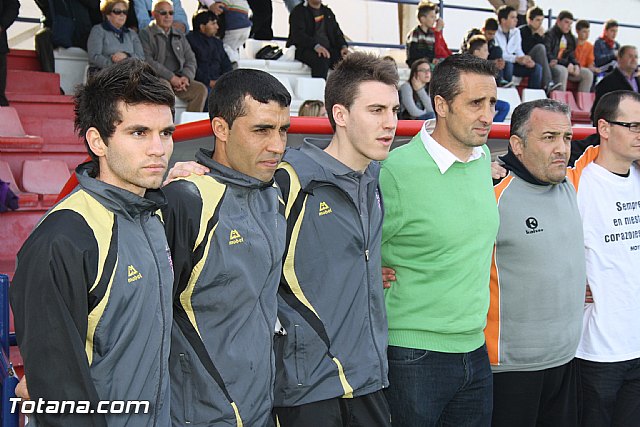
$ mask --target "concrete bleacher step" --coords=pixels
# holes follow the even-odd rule
[[[7,93],[41,94],[44,95],[60,95],[60,77],[58,74],[27,70],[15,70],[9,69],[7,73]]]
[[[41,71],[41,66],[36,54],[34,50],[29,50],[11,49],[7,57],[7,70],[20,70]]]

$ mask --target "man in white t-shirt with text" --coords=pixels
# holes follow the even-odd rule
[[[583,396],[583,413],[582,426],[640,426],[640,166],[637,161],[640,157],[640,94],[629,91],[614,91],[602,97],[594,111],[594,123],[600,136],[600,147],[590,147],[568,173],[578,191],[578,204],[583,222],[587,271],[587,297],[584,313],[582,338],[577,351]]]

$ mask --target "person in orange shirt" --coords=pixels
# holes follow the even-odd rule
[[[586,20],[578,20],[575,26],[577,34],[577,45],[574,54],[581,67],[590,69],[594,74],[598,74],[602,71],[595,66],[594,46],[588,40],[590,33],[590,23]]]

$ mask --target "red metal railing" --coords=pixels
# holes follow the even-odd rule
[[[333,133],[331,126],[327,118],[298,117],[292,117],[289,133],[300,134],[316,134],[329,135]],[[212,130],[209,120],[202,120],[200,121],[184,124],[177,126],[174,136],[174,142],[179,142],[212,136]],[[420,131],[423,121],[413,120],[399,120],[396,132],[396,136],[412,137]],[[493,124],[488,138],[497,139],[509,139],[509,125],[505,124]],[[595,128],[591,127],[573,127],[573,140],[580,140],[585,138],[595,132]],[[58,199],[60,199],[70,192],[78,184],[74,173],[65,185],[60,194]]]
[[[333,133],[332,129],[327,118],[297,117],[292,117],[289,133],[300,134],[320,134],[329,135]],[[212,135],[210,123],[207,119],[200,121],[179,125],[174,134],[174,141],[177,142],[195,139],[205,137]],[[413,136],[419,132],[424,121],[410,120],[399,120],[396,132],[396,136]],[[493,124],[489,137],[493,139],[509,139],[509,124]],[[573,126],[573,140],[581,140],[596,132],[594,127],[577,127]]]

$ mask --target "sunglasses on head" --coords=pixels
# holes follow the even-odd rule
[[[166,11],[168,10],[163,10],[159,11],[155,11],[159,14],[163,16],[170,15],[174,15],[174,11],[172,10]]]
[[[125,15],[128,13],[128,9],[113,9],[111,13],[115,14],[116,15],[126,14]]]

